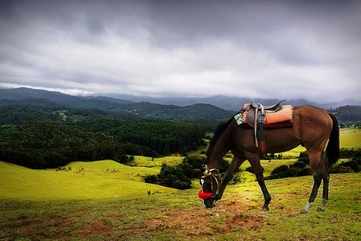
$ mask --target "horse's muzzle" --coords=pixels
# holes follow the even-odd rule
[[[215,199],[211,198],[212,199],[208,199],[204,200],[204,204],[206,208],[213,208],[215,205]]]

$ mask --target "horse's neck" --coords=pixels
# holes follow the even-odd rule
[[[220,167],[219,166],[219,162],[228,151],[230,146],[229,144],[231,140],[230,131],[230,124],[224,131],[220,137],[214,145],[208,156],[208,162],[207,166],[211,169]]]

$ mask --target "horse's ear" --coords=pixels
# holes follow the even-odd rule
[[[209,170],[207,164],[203,164],[202,167],[202,173],[207,174],[208,174]]]

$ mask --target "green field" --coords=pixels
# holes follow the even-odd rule
[[[312,183],[311,176],[266,181],[273,198],[270,212],[261,211],[262,195],[253,175],[247,172],[242,172],[243,183],[227,187],[224,198],[213,210],[207,210],[197,198],[198,182],[194,180],[194,186],[191,190],[182,191],[151,184],[144,183],[143,176],[158,173],[163,163],[175,165],[181,162],[182,156],[155,158],[136,156],[133,166],[123,165],[110,160],[91,162],[73,162],[61,169],[33,170],[0,161],[0,240],[331,240],[361,240],[361,177],[360,173],[350,174],[331,174],[330,204],[325,212],[317,212],[317,204],[307,215],[299,213],[308,197]],[[347,129],[341,131],[341,147],[354,148],[361,147],[361,130]],[[290,159],[262,161],[267,176],[278,165],[293,163],[296,160]],[[299,149],[287,152],[287,156],[297,157]],[[241,167],[242,171],[250,164],[246,163]]]
[[[175,190],[156,185],[144,183],[143,178],[146,175],[155,174],[159,172],[158,168],[138,167],[131,167],[117,163],[113,161],[105,160],[107,161],[87,162],[76,162],[70,164],[64,168],[72,167],[70,171],[58,171],[54,169],[42,170],[34,170],[2,162],[0,162],[0,173],[1,177],[0,188],[1,192],[0,199],[33,200],[76,200],[93,199],[116,198],[127,199],[145,195],[148,192],[158,192],[173,191]]]
[[[345,129],[341,129],[340,135],[340,139],[341,147],[346,148],[361,148],[361,133],[360,129],[356,129],[346,128]]]

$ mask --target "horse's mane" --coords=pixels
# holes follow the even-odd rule
[[[223,122],[219,124],[216,128],[214,132],[213,137],[210,142],[209,145],[207,153],[215,145],[222,134],[227,127],[231,122],[233,119],[233,117],[226,122]]]

